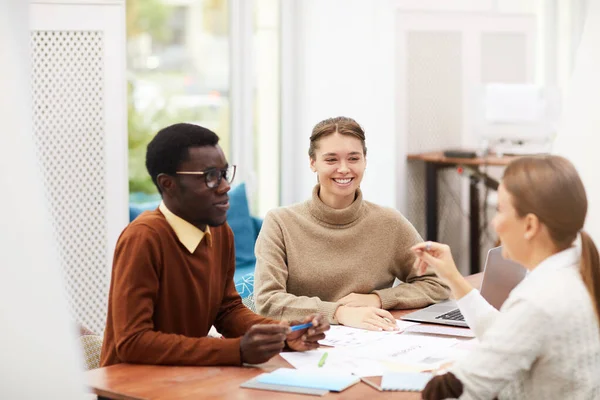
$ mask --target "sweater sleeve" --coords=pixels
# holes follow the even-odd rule
[[[460,399],[493,399],[519,377],[531,369],[536,360],[542,355],[548,333],[552,331],[551,319],[547,313],[536,305],[524,299],[517,299],[501,312],[497,313],[496,318],[480,340],[479,345],[467,356],[460,360],[449,369],[462,382],[464,391]]]
[[[117,355],[122,362],[148,364],[187,365],[240,365],[240,339],[221,339],[205,337],[199,338],[156,331],[153,322],[153,315],[159,291],[159,264],[162,256],[159,250],[159,235],[146,225],[136,225],[128,228],[122,235],[117,243],[113,265],[111,295],[111,308],[114,336]]]
[[[435,274],[432,268],[428,267],[425,274],[419,276],[415,267],[416,257],[410,249],[415,244],[422,242],[422,239],[411,223],[400,214],[396,230],[395,239],[397,252],[395,257],[394,274],[401,282],[398,286],[372,291],[380,297],[383,309],[402,309],[419,308],[448,299],[449,295],[449,289]]]
[[[338,324],[334,317],[337,308],[341,305],[339,303],[323,301],[317,297],[297,296],[287,292],[288,267],[285,242],[282,230],[277,220],[273,217],[272,213],[267,213],[255,247],[256,258],[255,279],[255,302],[258,313],[271,318],[291,320],[300,320],[311,314],[320,313],[328,319],[329,323]]]
[[[226,285],[224,291],[223,300],[214,324],[218,331],[226,337],[236,337],[243,336],[252,325],[259,324],[270,324],[280,322],[269,318],[262,317],[253,312],[244,305],[235,287],[233,278],[235,271],[235,248],[233,244],[233,235],[230,229],[228,229],[229,243],[231,243],[229,250]]]
[[[467,323],[474,332],[477,338],[481,338],[489,327],[493,324],[495,318],[499,315],[499,311],[492,306],[483,298],[478,290],[472,289],[468,294],[457,300],[457,304]]]

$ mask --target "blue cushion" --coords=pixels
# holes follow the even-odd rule
[[[129,203],[129,214],[130,222],[132,221],[144,211],[149,211],[154,210],[159,207],[160,201],[150,201],[152,202],[136,203]]]
[[[229,193],[230,208],[227,214],[227,220],[234,234],[236,259],[236,265],[255,263],[254,248],[256,236],[253,219],[250,215],[246,193],[245,183],[243,183],[233,188]]]
[[[246,298],[253,294],[254,280],[254,274],[255,273],[251,272],[246,274],[239,279],[235,281],[236,290],[237,290],[241,298]]]
[[[237,285],[237,283],[244,275],[255,272],[254,271],[255,265],[255,263],[249,262],[250,263],[246,263],[236,264],[236,267],[234,275],[234,281]]]

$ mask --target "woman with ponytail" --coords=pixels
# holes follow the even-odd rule
[[[531,272],[512,292],[499,312],[481,297],[458,272],[448,246],[430,242],[418,244],[412,248],[417,257],[434,269],[439,277],[450,287],[467,322],[481,342],[471,354],[453,365],[447,372],[432,379],[423,392],[423,398],[436,400],[448,398],[471,399],[600,399],[600,261],[596,245],[583,229],[587,210],[587,199],[583,184],[573,164],[560,156],[521,157],[508,165],[498,191],[498,212],[492,224],[502,244],[503,256],[521,264]]]

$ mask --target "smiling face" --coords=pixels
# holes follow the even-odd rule
[[[219,185],[213,188],[207,187],[205,175],[174,175],[160,174],[158,180],[163,192],[163,199],[168,209],[180,217],[203,230],[207,226],[218,226],[225,223],[229,204],[229,197],[227,193],[230,189],[230,184],[223,178]],[[181,162],[178,168],[179,171],[205,171],[212,168],[224,169],[229,165],[220,146],[189,147],[187,158]]]
[[[311,169],[317,173],[320,189],[319,196],[323,202],[333,208],[340,209],[349,206],[354,200],[356,191],[360,186],[364,173],[366,165],[362,142],[354,136],[344,135],[336,132],[318,140],[314,157],[310,159]]]

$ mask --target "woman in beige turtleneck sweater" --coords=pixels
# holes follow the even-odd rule
[[[323,314],[333,323],[373,330],[395,330],[395,320],[387,309],[418,308],[446,299],[449,292],[431,270],[418,277],[415,265],[415,255],[409,248],[422,240],[416,230],[398,211],[365,201],[359,188],[366,166],[365,134],[359,124],[349,118],[339,117],[323,121],[316,125],[311,136],[309,152],[311,169],[317,173],[318,182],[313,191],[311,199],[306,202],[273,210],[267,214],[256,244],[255,300],[258,313],[277,319],[299,319],[316,312]],[[396,277],[403,283],[392,287]]]

